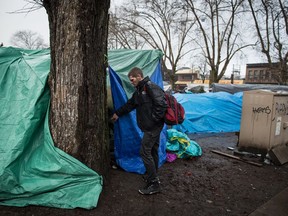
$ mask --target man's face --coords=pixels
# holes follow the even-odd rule
[[[135,77],[131,76],[129,76],[129,79],[131,83],[135,88],[142,79],[142,77],[140,76]]]

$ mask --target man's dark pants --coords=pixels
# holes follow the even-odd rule
[[[157,173],[159,160],[158,151],[160,139],[160,134],[162,130],[163,126],[163,124],[152,131],[146,132],[144,132],[143,138],[141,144],[140,154],[142,158],[148,177],[148,182],[154,181],[158,177]]]

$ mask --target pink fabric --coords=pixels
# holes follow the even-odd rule
[[[177,159],[177,155],[176,154],[167,152],[166,155],[166,161],[171,162],[172,162]]]

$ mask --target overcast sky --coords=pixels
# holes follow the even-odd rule
[[[20,30],[30,30],[39,34],[44,40],[46,44],[49,44],[49,30],[48,17],[46,12],[44,8],[28,13],[10,13],[22,9],[28,3],[23,0],[0,0],[0,43],[3,42],[4,46],[13,46],[10,42],[12,35],[16,32]],[[111,2],[112,5],[116,1],[117,4],[122,2],[122,0],[113,0]]]
[[[0,0],[0,42],[3,42],[4,46],[13,46],[10,42],[12,35],[16,32],[20,30],[30,30],[39,34],[44,40],[48,45],[49,39],[49,34],[48,17],[44,8],[26,14],[20,13],[22,14],[8,13],[11,12],[15,12],[15,11],[23,8],[27,3],[23,0]]]
[[[12,35],[16,32],[20,30],[30,30],[39,34],[43,38],[45,43],[49,45],[49,32],[48,17],[44,8],[25,14],[22,13],[20,14],[11,13],[23,8],[27,3],[23,0],[0,0],[0,43],[3,42],[4,46],[13,46],[10,42]],[[235,64],[235,67],[241,67],[241,71],[242,77],[245,73],[246,63],[257,62],[257,60],[254,60],[255,54],[251,53],[249,57],[244,57],[244,59],[236,59],[231,63],[226,75],[228,75],[232,72],[233,64]],[[112,0],[110,5],[114,5],[115,3],[120,4],[124,0]],[[187,64],[189,61],[184,60],[182,64]],[[191,67],[191,65],[182,65],[185,66]],[[113,8],[113,6],[110,7]]]

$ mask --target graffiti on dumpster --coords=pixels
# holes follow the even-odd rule
[[[264,113],[269,115],[271,112],[271,110],[269,106],[265,106],[267,107],[253,107],[253,113],[260,113],[258,114],[263,113]]]
[[[275,105],[275,114],[278,115],[282,116],[287,115],[288,115],[288,100],[285,104],[285,102],[276,102]],[[253,107],[252,110],[254,114],[265,114],[269,115],[272,111],[270,107],[271,106],[260,106],[258,107]]]
[[[275,105],[275,110],[278,115],[288,115],[288,103],[280,103],[276,102]]]

